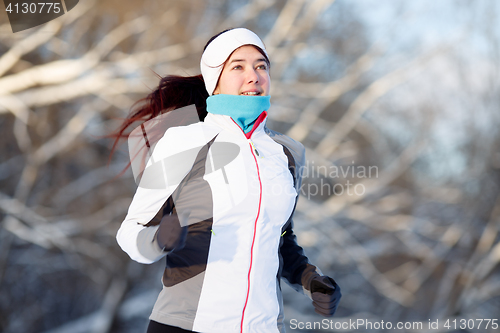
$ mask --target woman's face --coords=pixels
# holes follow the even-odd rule
[[[242,95],[253,95],[262,96],[269,95],[270,91],[270,79],[268,66],[263,55],[254,47],[249,45],[244,45],[235,50],[226,62],[223,69],[217,86],[213,93],[214,95],[219,94]]]

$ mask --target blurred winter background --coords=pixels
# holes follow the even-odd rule
[[[360,318],[388,322],[423,322],[423,332],[494,332],[475,326],[461,330],[427,330],[429,320],[500,318],[500,3],[495,0],[390,1],[386,0],[260,0],[248,1],[82,0],[74,9],[58,19],[22,32],[12,33],[6,13],[0,14],[0,287],[0,333],[144,332],[148,317],[160,288],[164,260],[149,266],[133,262],[119,248],[114,238],[136,188],[130,171],[115,179],[128,162],[127,143],[123,143],[107,166],[112,141],[101,137],[114,131],[136,101],[145,96],[159,83],[156,74],[198,75],[202,49],[209,37],[229,27],[249,27],[262,37],[271,56],[272,98],[269,127],[305,143],[308,165],[295,220],[295,230],[310,259],[342,286],[343,297],[334,322]],[[286,320],[320,321],[308,299],[283,284]],[[316,332],[339,331],[335,329],[292,330],[288,322],[288,331]]]

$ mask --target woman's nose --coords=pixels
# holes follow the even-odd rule
[[[247,82],[250,83],[258,83],[259,81],[259,77],[257,72],[253,69],[252,69],[248,71],[247,76]]]

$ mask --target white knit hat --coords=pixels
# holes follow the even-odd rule
[[[218,80],[223,68],[224,63],[229,57],[234,50],[244,45],[254,45],[260,47],[269,59],[263,41],[253,32],[245,28],[237,28],[225,32],[216,37],[207,47],[203,54],[200,62],[201,72],[209,95],[213,95],[213,91],[215,90]]]

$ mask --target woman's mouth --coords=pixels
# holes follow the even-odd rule
[[[243,92],[242,95],[252,96],[256,96],[262,94],[259,92],[252,91],[250,92]]]

